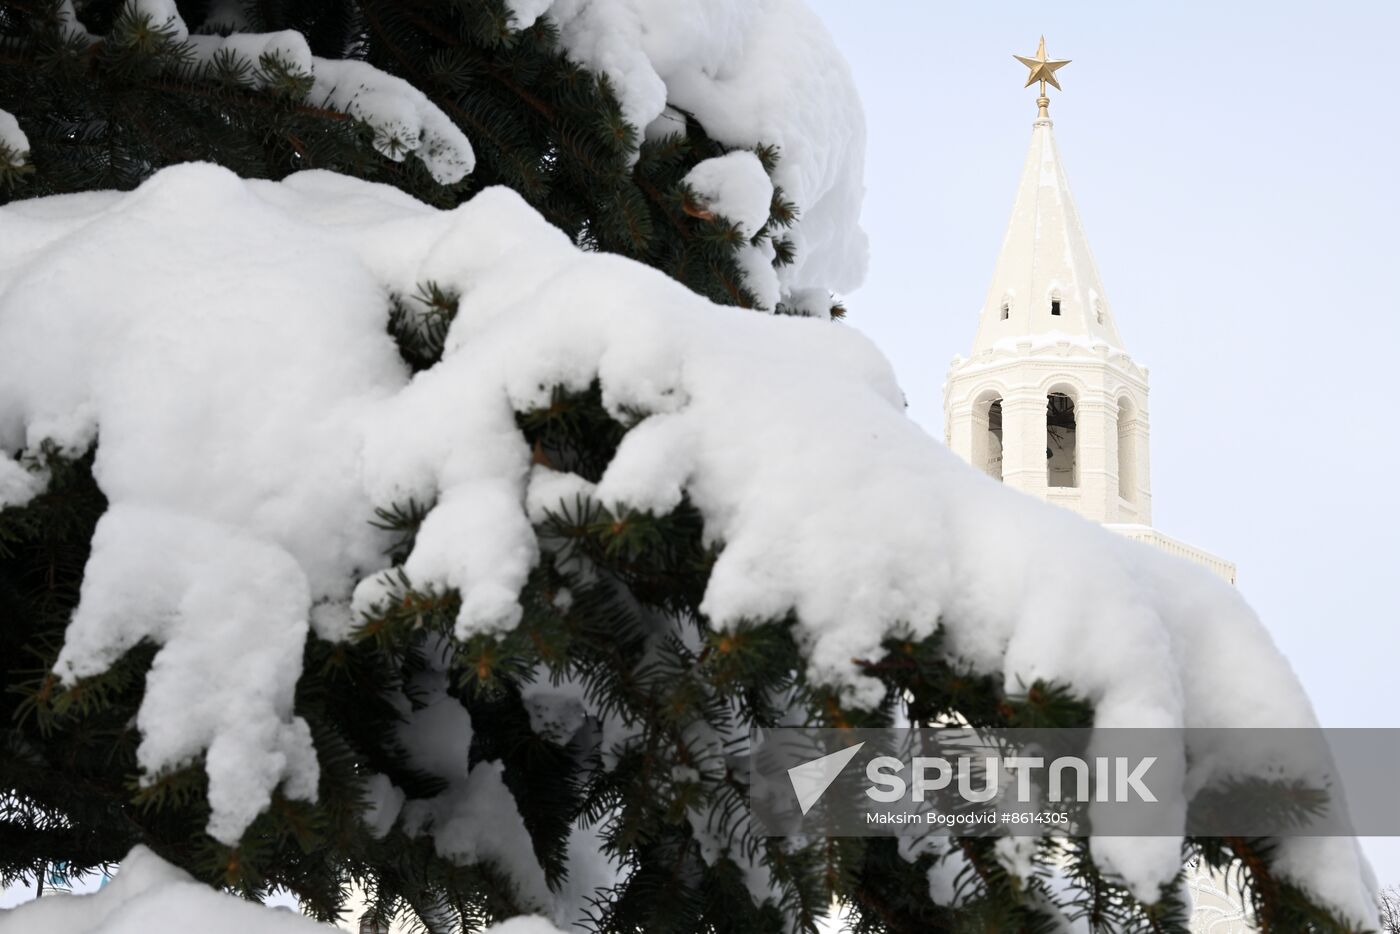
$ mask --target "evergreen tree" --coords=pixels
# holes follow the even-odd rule
[[[699,608],[714,553],[689,502],[668,514],[616,513],[585,499],[562,503],[537,529],[543,556],[523,595],[524,621],[506,636],[450,640],[458,595],[398,587],[344,644],[309,637],[295,709],[311,726],[322,775],[316,804],[278,797],[235,847],[211,839],[201,762],[139,784],[134,719],[155,647],[138,645],[107,672],[65,689],[52,672],[105,498],[92,477],[92,454],[72,461],[51,450],[36,453],[53,473],[48,489],[26,506],[0,511],[0,802],[0,882],[60,867],[74,873],[112,864],[139,842],[209,882],[258,898],[284,886],[319,918],[336,916],[353,882],[368,889],[373,915],[408,914],[435,931],[470,930],[526,910],[499,866],[455,863],[398,825],[380,837],[362,820],[372,776],[385,776],[412,800],[441,793],[441,778],[414,766],[402,747],[400,695],[420,705],[431,672],[449,672],[448,693],[472,714],[472,761],[499,761],[550,884],[563,882],[570,827],[594,823],[622,881],[595,896],[596,931],[811,931],[836,897],[849,906],[855,931],[1055,931],[1045,879],[1019,880],[1000,865],[987,838],[953,841],[968,866],[957,907],[933,903],[925,876],[938,855],[905,859],[890,839],[742,840],[781,884],[782,901],[756,907],[733,860],[707,860],[686,812],[709,812],[721,837],[741,833],[746,779],[694,740],[789,721],[843,727],[889,725],[899,713],[926,724],[956,718],[976,726],[1086,726],[1093,710],[1061,686],[1038,683],[1013,696],[994,679],[950,666],[938,638],[891,642],[864,666],[887,690],[875,711],[847,710],[836,693],[808,683],[793,619],[759,620],[734,633],[712,631]],[[239,7],[247,32],[296,31],[318,57],[363,61],[420,89],[471,138],[478,164],[466,178],[446,185],[369,123],[313,95],[311,78],[282,56],[199,58],[178,32],[121,0],[78,2],[76,29],[69,0],[0,0],[0,106],[16,115],[30,142],[29,160],[0,167],[0,199],[136,186],[160,167],[194,159],[219,163],[246,177],[278,179],[302,169],[325,168],[392,185],[430,204],[451,208],[488,185],[507,184],[579,245],[647,262],[719,304],[759,306],[735,257],[748,241],[734,222],[712,213],[683,181],[693,165],[726,151],[691,117],[683,133],[643,142],[606,80],[565,59],[548,18],[518,31],[503,0],[248,0]],[[597,385],[585,393],[556,390],[549,406],[517,415],[537,462],[597,481],[629,428],[606,413]],[[1184,907],[1172,892],[1146,906],[1095,868],[1086,845],[1042,843],[1041,864],[1070,866],[1075,911],[1099,930],[1186,931]],[[1344,928],[1271,873],[1268,840],[1191,840],[1188,849],[1218,867],[1235,865],[1271,931],[1340,931]],[[522,690],[539,678],[577,681],[604,714],[628,725],[631,741],[610,749],[597,728],[560,735],[536,728]],[[407,366],[421,371],[438,361],[457,297],[430,282],[394,300],[387,321]],[[390,558],[401,563],[432,503],[387,504],[379,522],[398,536]],[[793,255],[783,233],[797,214],[779,189],[759,239],[771,239],[780,265]],[[217,3],[181,0],[178,12],[191,31],[217,30]],[[783,154],[759,144],[755,151],[770,172]]]

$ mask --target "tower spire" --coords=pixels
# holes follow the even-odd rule
[[[1062,91],[1055,74],[1058,69],[1070,63],[1070,60],[1051,60],[1046,57],[1045,40],[1042,34],[1040,38],[1038,49],[1034,58],[1017,55],[1012,56],[1028,67],[1030,72],[1025,85],[1026,88],[1038,81],[1040,86],[1037,101],[1039,110],[1037,120],[1049,121],[1048,108],[1050,102],[1047,93],[1047,84]]]
[[[1033,124],[1031,143],[1020,178],[1013,209],[981,315],[973,353],[989,350],[999,343],[1021,340],[1066,340],[1086,348],[1099,342],[1118,349],[1123,346],[1062,165],[1048,110],[1047,84],[1060,88],[1056,72],[1070,62],[1047,58],[1043,36],[1035,57],[1014,56],[1030,69],[1026,86],[1040,82],[1039,115]]]
[[[1012,488],[1073,510],[1082,516],[1206,566],[1233,583],[1235,566],[1219,557],[1170,538],[1152,528],[1147,372],[1123,348],[1059,157],[1048,109],[1047,85],[1060,89],[1055,73],[1069,61],[1048,59],[1043,36],[1035,57],[1014,56],[1031,70],[1025,87],[1039,82],[1038,112],[1014,204],[970,356],[955,356],[944,385],[945,428],[949,447],[965,460]]]

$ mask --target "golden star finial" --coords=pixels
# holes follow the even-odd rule
[[[1061,91],[1062,89],[1054,74],[1060,68],[1070,63],[1070,60],[1051,60],[1046,57],[1044,36],[1041,36],[1036,56],[1032,58],[1016,55],[1014,57],[1029,68],[1030,72],[1025,85],[1026,88],[1038,81],[1040,82],[1040,95],[1037,102],[1040,108],[1039,117],[1048,119],[1048,108],[1049,100],[1046,94],[1046,83]]]

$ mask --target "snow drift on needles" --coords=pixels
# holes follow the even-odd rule
[[[943,624],[950,653],[1015,688],[1039,678],[1065,683],[1094,704],[1100,726],[1308,726],[1315,720],[1295,678],[1238,592],[1205,572],[1005,488],[970,468],[907,418],[890,366],[867,340],[843,324],[714,306],[653,269],[618,257],[581,252],[508,189],[488,189],[454,211],[435,211],[392,189],[326,173],[300,173],[281,183],[245,181],[210,165],[167,168],[133,193],[77,195],[15,204],[0,211],[0,494],[19,504],[44,485],[30,457],[46,439],[75,455],[96,441],[95,475],[108,501],[57,669],[70,682],[98,671],[142,638],[160,646],[140,715],[140,765],[152,776],[207,752],[215,836],[232,842],[280,784],[293,797],[315,794],[316,759],[291,703],[307,629],[343,637],[354,593],[363,607],[384,591],[377,575],[385,543],[369,522],[374,507],[410,499],[433,504],[403,569],[416,587],[456,588],[462,597],[456,636],[506,631],[520,618],[517,596],[539,553],[527,506],[568,485],[533,467],[514,413],[547,404],[553,385],[581,390],[597,379],[609,410],[648,413],[626,436],[593,494],[615,507],[666,512],[688,494],[720,551],[701,606],[714,627],[795,613],[813,679],[842,687],[852,703],[872,703],[880,688],[856,663],[876,656],[887,633],[927,634]],[[385,331],[389,293],[408,294],[428,280],[462,295],[442,362],[410,379]],[[1357,919],[1371,912],[1354,846],[1297,839],[1284,842],[1285,864],[1300,883]],[[1179,869],[1179,840],[1096,839],[1095,856],[1147,899]],[[1213,769],[1250,769],[1237,750],[1191,757]]]

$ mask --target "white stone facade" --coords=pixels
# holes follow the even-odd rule
[[[1008,227],[969,357],[954,357],[944,388],[945,440],[959,456],[1015,489],[1070,509],[1120,533],[1206,567],[1233,585],[1237,572],[1232,562],[1163,534],[1152,526],[1148,374],[1125,350],[1071,195],[1048,116],[1037,119]],[[1195,864],[1187,871],[1193,906],[1192,930],[1207,934],[1245,934],[1255,929],[1244,900],[1223,874]]]
[[[983,307],[970,357],[954,358],[943,390],[947,444],[967,461],[1018,490],[1065,507],[1132,537],[1203,565],[1233,583],[1236,571],[1232,563],[1152,529],[1148,373],[1123,347],[1109,303],[1073,201],[1048,117],[1036,119],[1010,222]]]
[[[1065,506],[1097,522],[1151,525],[1147,372],[1122,351],[1101,342],[1088,348],[1067,337],[1063,339],[1016,339],[954,363],[945,390],[945,420],[948,444],[961,456],[1016,489]],[[1052,395],[1064,396],[1072,407],[1074,428],[1054,428],[1047,417]]]

